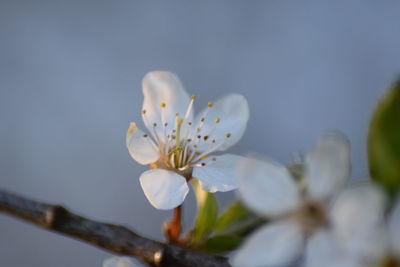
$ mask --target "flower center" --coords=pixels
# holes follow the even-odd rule
[[[209,110],[213,108],[214,104],[209,102],[205,111],[197,121],[190,121],[190,114],[192,113],[195,96],[193,94],[183,117],[181,117],[179,113],[175,113],[174,122],[174,126],[168,125],[166,109],[170,108],[165,102],[160,103],[161,113],[161,118],[162,126],[155,123],[150,124],[146,114],[146,110],[142,110],[142,115],[146,125],[152,125],[152,135],[155,140],[157,147],[161,154],[160,160],[156,164],[157,167],[162,168],[176,169],[183,172],[190,170],[195,166],[204,166],[212,162],[218,160],[214,157],[209,159],[209,161],[204,160],[209,158],[209,154],[218,150],[224,144],[225,140],[231,137],[231,133],[226,133],[224,137],[219,137],[214,133],[221,120],[219,117],[215,118],[208,117]],[[209,120],[213,120],[213,124],[208,124],[204,123]]]
[[[324,208],[320,203],[314,202],[308,202],[305,204],[297,211],[296,216],[304,230],[306,234],[312,234],[314,231],[323,226],[327,224],[327,218],[326,213]]]

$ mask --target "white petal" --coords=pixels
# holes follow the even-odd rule
[[[220,156],[211,156],[203,161],[207,165],[203,166],[195,167],[193,170],[193,176],[199,180],[203,190],[214,193],[218,191],[223,192],[233,190],[237,188],[235,171],[238,163],[245,158],[237,155],[229,154],[225,154]]]
[[[297,256],[299,256],[304,239],[303,235],[299,226],[296,222],[288,220],[278,221],[268,225],[264,226],[249,237],[235,255],[232,260],[233,266],[242,267],[271,266],[285,266],[295,260]]]
[[[378,188],[370,184],[361,184],[363,185],[354,186],[343,191],[333,205],[330,216],[333,227],[339,241],[345,246],[347,250],[354,254],[366,255],[373,253],[380,253],[385,242],[382,234],[377,234],[383,218],[385,202],[385,198],[383,192]]]
[[[389,220],[389,237],[390,235],[392,249],[398,254],[396,255],[400,255],[400,196],[397,200]]]
[[[135,123],[131,123],[126,135],[126,144],[129,152],[133,159],[140,163],[144,165],[152,163],[157,161],[159,157],[159,152],[151,138],[138,128]]]
[[[154,71],[146,74],[142,82],[144,98],[143,109],[146,113],[143,115],[145,124],[151,133],[153,132],[153,124],[156,123],[157,125],[155,129],[161,139],[164,140],[164,124],[168,122],[167,130],[168,133],[174,129],[176,120],[175,114],[178,113],[180,118],[184,117],[191,99],[183,87],[178,77],[172,73],[164,71]],[[182,136],[186,130],[186,124],[183,123]],[[193,121],[193,112],[191,112],[188,121]],[[165,120],[163,120],[162,112],[163,108],[165,113]],[[160,107],[162,102],[166,104],[165,108]]]
[[[300,196],[298,187],[286,168],[278,164],[268,161],[249,158],[240,162],[237,172],[237,180],[239,189],[239,193],[245,204],[258,213],[269,216],[279,215],[296,208],[300,205]]]
[[[351,168],[350,157],[350,146],[348,141],[344,135],[337,133],[332,133],[322,137],[316,144],[313,150],[307,155],[305,175],[309,192],[312,197],[317,198],[324,198],[330,196],[335,193],[343,187],[349,177]]]
[[[305,267],[362,267],[360,259],[349,254],[342,250],[334,235],[330,232],[326,231],[320,231],[310,237],[307,244],[305,258]]]
[[[115,256],[104,260],[103,265],[103,267],[137,267],[144,266],[144,265],[136,263],[133,262],[131,258],[127,257],[121,257]]]
[[[246,128],[247,122],[249,118],[249,107],[246,99],[242,95],[236,94],[230,94],[216,101],[211,108],[207,107],[197,115],[195,122],[200,122],[202,117],[206,118],[202,124],[200,134],[203,136],[209,135],[209,143],[201,142],[198,145],[200,150],[209,145],[211,140],[216,140],[216,144],[221,144],[218,150],[223,151],[237,143],[241,138]],[[220,119],[219,123],[214,122],[216,119]],[[227,136],[229,133],[229,139]]]
[[[155,169],[144,172],[140,177],[140,183],[145,194],[148,199],[152,205],[156,208],[165,210],[172,209],[182,204],[185,198],[189,191],[189,188],[187,184],[186,179],[182,176],[174,172],[161,169]]]

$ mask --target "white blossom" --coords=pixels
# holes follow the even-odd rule
[[[309,238],[314,236],[328,227],[330,218],[330,210],[329,206],[332,200],[342,189],[350,175],[350,150],[348,140],[338,132],[323,136],[317,143],[314,148],[306,157],[304,164],[303,178],[299,184],[285,166],[270,161],[254,159],[247,159],[240,164],[238,173],[239,192],[242,199],[247,206],[259,214],[272,221],[263,226],[248,238],[232,259],[233,265],[242,267],[269,266],[285,266],[289,264],[299,256],[302,248]]]
[[[349,267],[389,267],[400,266],[400,199],[397,200],[389,216],[385,217],[385,198],[383,192],[377,187],[373,185],[366,185],[360,188],[353,188],[349,189],[340,196],[334,206],[336,220],[334,224],[333,232],[335,235],[328,238],[322,239],[318,242],[311,243],[307,250],[308,260],[306,258],[307,267],[315,267],[323,265],[329,267],[337,266],[322,257],[319,248],[326,245],[327,243],[334,244],[335,249],[325,249],[325,254],[331,257],[334,253],[336,261],[347,262]]]
[[[180,205],[184,200],[189,190],[187,183],[192,177],[198,179],[203,189],[210,192],[234,190],[237,186],[234,177],[235,166],[242,157],[230,154],[212,155],[213,153],[224,151],[238,142],[244,133],[249,116],[249,110],[247,102],[243,96],[236,94],[231,94],[215,102],[209,102],[205,109],[195,116],[193,107],[195,96],[189,96],[176,76],[170,72],[156,71],[147,74],[143,80],[143,87],[144,101],[142,111],[142,117],[149,134],[139,129],[135,123],[131,123],[126,135],[126,143],[130,154],[134,160],[143,165],[150,164],[151,170],[144,172],[140,178],[140,183],[145,194],[152,205],[159,209],[171,209]]]

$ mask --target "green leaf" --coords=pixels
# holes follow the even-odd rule
[[[257,216],[247,209],[241,202],[237,201],[227,208],[220,216],[217,221],[214,229],[217,234],[221,234],[232,231],[233,229],[238,227],[242,225],[247,222],[257,218]]]
[[[236,248],[242,243],[243,239],[242,237],[234,235],[217,235],[219,236],[214,236],[207,240],[206,242],[200,249],[206,252],[211,253],[221,253],[233,250]]]
[[[383,186],[392,197],[397,193],[400,187],[400,81],[398,81],[382,99],[378,105],[373,115],[371,122],[368,139],[368,154],[370,173],[372,178]]]
[[[198,180],[192,178],[192,182],[196,196],[197,202],[197,215],[194,228],[192,231],[192,244],[195,246],[203,242],[213,230],[215,223],[217,219],[218,209],[218,205],[216,199],[214,195],[201,189]]]

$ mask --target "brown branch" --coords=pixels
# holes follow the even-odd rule
[[[122,226],[94,221],[75,214],[61,206],[48,204],[35,201],[0,190],[0,211],[34,224],[42,228],[75,238],[101,248],[118,254],[125,255],[134,256],[154,266],[230,266],[226,258],[221,256],[206,254],[163,243],[145,238]]]

